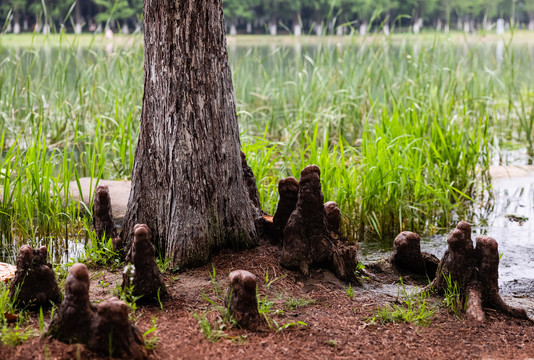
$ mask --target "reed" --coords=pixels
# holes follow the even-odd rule
[[[291,175],[297,177],[304,166],[314,163],[320,166],[325,200],[335,200],[342,209],[347,234],[354,239],[387,238],[401,230],[428,231],[451,224],[453,213],[462,212],[488,183],[488,169],[495,149],[506,141],[532,146],[534,72],[530,66],[534,57],[531,44],[525,41],[505,43],[501,57],[498,43],[480,44],[473,42],[454,43],[446,37],[425,37],[419,42],[414,36],[329,38],[319,42],[293,41],[289,45],[239,46],[240,38],[232,39],[229,48],[243,148],[256,177],[264,210],[272,214],[276,209],[278,179]],[[86,238],[85,219],[91,208],[75,202],[67,190],[70,182],[89,175],[96,184],[100,178],[121,179],[130,177],[137,138],[143,87],[143,49],[141,36],[114,38],[60,35],[21,37],[18,45],[9,37],[0,38],[0,234],[3,252],[11,255],[20,242],[57,244],[59,250],[67,245],[66,240]]]

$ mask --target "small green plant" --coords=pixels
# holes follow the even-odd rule
[[[345,291],[350,299],[353,300],[354,296],[354,292],[351,284],[349,284],[349,286],[345,288]]]
[[[225,326],[222,322],[218,321],[217,322],[216,326],[212,326],[212,325],[208,318],[207,313],[199,313],[195,312],[192,316],[196,319],[203,334],[206,339],[211,342],[216,342],[223,338],[227,336],[224,332]]]
[[[159,338],[153,334],[157,329],[157,317],[153,317],[152,320],[153,325],[143,334],[144,344],[145,342],[145,348],[149,351],[151,351],[155,349],[157,345]],[[150,333],[151,334],[153,335],[149,337]]]
[[[326,344],[334,348],[338,346],[336,345],[338,345],[336,340],[335,339],[329,339],[331,340],[327,340],[326,343]]]
[[[17,290],[13,298],[9,298],[9,286],[1,281],[0,283],[0,343],[9,346],[15,346],[23,343],[30,337],[34,335],[34,331],[29,327],[25,327],[24,325],[28,320],[24,313],[17,313],[15,308],[16,300],[20,289]],[[8,319],[16,324],[13,326],[8,324]],[[41,328],[41,322],[39,324]]]
[[[308,306],[314,304],[317,302],[313,299],[305,298],[290,298],[285,302],[285,306],[291,310]]]
[[[213,271],[209,272],[210,281],[213,287],[214,292],[216,297],[221,297],[222,291],[219,286],[216,276],[217,276],[216,271],[215,265],[212,262],[212,270]]]
[[[119,253],[113,250],[113,246],[112,239],[106,239],[105,235],[100,239],[97,238],[93,231],[89,231],[91,240],[85,249],[85,259],[78,259],[79,262],[84,262],[89,267],[94,267],[105,266],[114,269],[119,269],[123,264]]]
[[[266,270],[265,281],[265,285],[267,290],[269,290],[272,284],[279,280],[280,280],[286,277],[287,275],[288,274],[284,274],[273,279],[270,279],[268,270]]]
[[[21,326],[18,322],[14,327],[7,326],[3,326],[0,331],[1,343],[8,346],[16,346],[21,344],[27,341],[29,337],[34,335],[33,329],[29,328],[21,328]]]
[[[398,289],[398,293],[397,300],[400,304],[395,304],[383,306],[382,307],[378,306],[375,312],[368,320],[372,325],[378,322],[382,324],[402,322],[413,323],[419,326],[429,326],[435,313],[434,305],[429,304],[430,295],[428,291],[415,291],[408,293],[401,277],[400,280],[400,285]]]
[[[448,275],[442,274],[446,282],[447,286],[444,290],[444,296],[443,303],[445,307],[450,311],[448,312],[454,313],[458,317],[461,312],[465,309],[465,305],[467,302],[462,301],[462,298],[460,288],[457,282],[451,279],[451,274],[449,273]]]
[[[161,300],[160,292],[160,288],[158,288],[157,295],[157,297],[156,298],[160,307],[160,310],[163,311],[163,304]]]
[[[171,259],[167,257],[164,258],[160,256],[158,256],[157,259],[157,266],[161,273],[164,273],[170,270],[171,268]]]
[[[101,287],[105,289],[105,288],[109,287],[110,283],[104,280],[99,280],[98,283]]]
[[[261,318],[264,319],[268,327],[273,330],[277,332],[281,332],[286,329],[292,327],[297,326],[304,327],[308,325],[302,321],[283,323],[285,324],[279,324],[274,317],[278,315],[284,314],[284,311],[279,309],[275,309],[273,300],[269,299],[267,295],[262,296],[257,293],[258,309]]]
[[[43,309],[41,306],[39,309],[38,326],[39,324],[39,334],[42,336],[44,332],[45,323],[44,322],[44,318]]]
[[[207,302],[208,306],[208,309],[202,312],[197,312],[193,313],[193,316],[197,321],[202,332],[207,340],[211,342],[216,342],[223,338],[228,339],[235,340],[238,338],[227,335],[225,331],[230,328],[234,327],[236,323],[231,314],[228,308],[222,305],[224,303],[229,304],[230,302],[231,293],[225,293],[220,287],[216,277],[216,270],[214,264],[212,264],[212,269],[209,273],[210,280],[216,297],[213,299],[203,293],[202,296],[203,300]],[[210,322],[210,317],[214,319]]]
[[[133,278],[135,270],[135,266],[132,264],[128,264],[123,271],[124,274],[129,277],[130,281],[122,289],[118,284],[116,290],[120,299],[127,303],[131,310],[130,316],[133,321],[135,318],[135,313],[137,309],[137,301],[143,297],[134,295],[134,291]]]
[[[365,274],[367,274],[365,270],[365,265],[361,262],[359,261],[356,266],[354,273],[356,276],[358,278],[365,281],[365,280],[369,280],[369,277]]]
[[[275,310],[273,309],[274,303],[275,302],[270,299],[269,299],[267,295],[263,296],[257,294],[258,308],[258,309],[260,316],[263,315],[271,315],[271,314],[275,315],[284,312],[281,310]]]

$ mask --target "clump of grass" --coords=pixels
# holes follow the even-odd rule
[[[452,280],[450,272],[448,275],[442,274],[445,280],[447,285],[444,290],[444,294],[443,305],[452,313],[458,317],[462,311],[464,311],[468,300],[462,301],[462,295],[459,286],[457,282]]]
[[[412,323],[419,326],[429,326],[435,313],[435,308],[430,302],[430,294],[426,291],[415,291],[411,293],[408,293],[401,279],[399,290],[398,300],[401,304],[395,304],[383,306],[378,306],[374,314],[367,320],[372,324],[378,323],[382,324],[403,322],[408,323]]]
[[[284,305],[290,310],[294,310],[294,309],[306,307],[310,305],[316,304],[316,300],[308,298],[289,298],[289,299],[285,301]]]
[[[171,270],[171,258],[158,256],[156,259],[157,264],[158,268],[161,273],[164,273],[170,270]]]
[[[345,288],[345,291],[347,295],[349,298],[349,299],[353,300],[354,296],[354,291],[352,287],[352,284],[349,284],[349,286]]]
[[[226,295],[217,280],[217,272],[214,264],[212,264],[212,269],[209,273],[209,275],[215,297],[213,299],[203,293],[202,297],[208,305],[206,310],[193,313],[193,316],[197,321],[202,332],[207,340],[211,342],[216,342],[223,338],[228,339],[234,339],[234,337],[227,335],[225,331],[237,325],[237,324],[231,315],[229,309],[223,305],[225,302],[225,297]]]
[[[152,322],[153,326],[143,333],[143,337],[145,345],[145,347],[148,351],[152,351],[156,348],[159,338],[154,333],[157,329],[157,317],[152,317]]]
[[[21,344],[28,340],[31,337],[35,335],[34,331],[30,326],[26,326],[27,318],[24,313],[18,312],[15,307],[16,299],[16,295],[12,300],[9,296],[9,286],[1,281],[0,284],[0,343],[9,346],[16,346]],[[15,317],[14,323],[10,324],[7,317]]]
[[[22,328],[17,322],[14,327],[8,326],[2,327],[0,331],[1,343],[8,346],[16,346],[22,344],[27,341],[30,337],[34,336],[34,331],[29,327]]]
[[[90,238],[90,242],[85,247],[85,252],[82,257],[77,260],[80,262],[84,262],[89,267],[98,267],[105,266],[111,269],[118,269],[123,266],[123,262],[119,253],[113,250],[112,238],[108,238],[104,235],[101,239],[98,239],[93,230],[89,232]]]

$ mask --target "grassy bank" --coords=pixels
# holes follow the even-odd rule
[[[347,232],[354,238],[386,238],[401,230],[428,232],[451,223],[453,214],[469,208],[469,204],[488,184],[486,176],[492,150],[511,143],[532,144],[534,90],[533,45],[516,33],[513,41],[487,36],[488,42],[466,41],[464,36],[456,34],[447,37],[424,35],[425,41],[412,41],[415,36],[366,37],[329,38],[288,42],[291,37],[281,37],[265,46],[259,46],[267,37],[241,37],[228,39],[244,150],[256,175],[264,209],[273,213],[277,200],[277,182],[282,177],[297,176],[305,165],[315,163],[321,167],[325,200],[337,201],[344,213]],[[73,203],[66,189],[69,182],[84,176],[99,178],[126,178],[130,176],[137,136],[143,85],[143,53],[141,36],[116,36],[113,40],[85,35],[78,38],[62,35],[43,37],[1,35],[0,40],[0,189],[0,231],[4,248],[9,250],[15,239],[31,242],[49,242],[82,237],[88,224],[83,215],[89,213],[82,205]]]

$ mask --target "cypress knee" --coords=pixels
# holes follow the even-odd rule
[[[467,222],[461,221],[448,237],[448,248],[441,260],[434,280],[430,286],[443,294],[448,284],[448,278],[452,282],[456,282],[460,290],[460,295],[462,303],[466,300],[466,310],[467,316],[477,321],[482,321],[486,318],[482,307],[492,308],[513,317],[530,321],[525,310],[511,307],[506,304],[500,296],[498,288],[498,266],[499,262],[498,245],[496,240],[487,236],[480,236],[476,238],[476,247],[474,247],[471,238],[471,227]]]
[[[236,270],[229,274],[230,286],[227,292],[225,300],[225,305],[229,310],[236,321],[241,327],[252,329],[259,327],[260,321],[256,293],[256,277],[250,272],[243,270]]]
[[[60,303],[62,296],[57,283],[54,271],[50,263],[47,262],[47,250],[46,246],[41,246],[37,251],[28,245],[23,245],[20,249],[17,261],[17,269],[14,277],[10,285],[9,296],[17,305],[37,307],[40,306],[49,306],[54,303]]]
[[[150,231],[145,224],[137,224],[134,228],[134,241],[130,252],[126,260],[134,265],[133,274],[128,271],[123,272],[123,279],[122,288],[129,286],[133,286],[133,295],[143,297],[143,301],[150,301],[158,297],[162,298],[168,293],[162,276],[157,265],[155,255],[155,249],[150,239]]]
[[[283,242],[281,260],[281,265],[290,268],[297,269],[307,277],[310,273],[310,267],[316,267],[329,268],[342,280],[358,283],[358,279],[354,273],[357,263],[357,246],[343,244],[341,240],[332,238],[328,226],[321,188],[319,167],[315,165],[310,165],[301,171],[300,183],[296,208],[291,214],[283,233]]]

